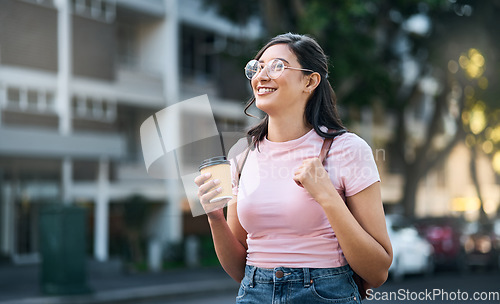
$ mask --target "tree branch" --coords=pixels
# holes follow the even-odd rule
[[[459,104],[460,108],[457,116],[455,119],[456,132],[452,140],[448,143],[446,147],[440,151],[438,151],[436,155],[432,159],[427,159],[421,167],[422,168],[421,172],[423,176],[439,163],[443,161],[446,156],[450,153],[457,143],[465,137],[465,132],[462,126],[462,114],[465,108],[465,100],[464,96],[461,96]]]
[[[415,161],[419,169],[426,167],[421,165],[428,161],[429,152],[432,150],[432,145],[435,138],[438,133],[439,122],[442,118],[442,108],[446,101],[446,96],[448,92],[449,86],[446,84],[445,88],[440,96],[434,103],[434,110],[430,124],[426,132],[425,141],[420,147],[416,149],[416,159]],[[428,172],[419,170],[418,174],[421,178]]]

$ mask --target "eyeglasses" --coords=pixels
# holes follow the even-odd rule
[[[297,68],[286,66],[282,60],[278,59],[273,59],[266,65],[256,60],[252,60],[247,63],[245,67],[245,74],[248,79],[251,80],[265,68],[263,67],[267,67],[266,71],[267,75],[270,79],[276,79],[281,76],[284,70],[287,69],[298,70],[313,73],[314,71],[307,69]]]

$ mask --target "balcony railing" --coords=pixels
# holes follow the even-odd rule
[[[125,138],[118,134],[75,133],[66,136],[50,130],[39,130],[31,128],[6,128],[4,127],[0,129],[0,154],[16,155],[21,156],[62,157],[66,156],[88,158],[98,158],[105,156],[114,159],[123,157],[126,152],[126,145]]]

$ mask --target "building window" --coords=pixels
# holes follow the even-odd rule
[[[109,23],[111,23],[114,21],[116,13],[116,0],[72,0],[73,12],[78,15]]]
[[[93,119],[100,120],[101,120],[103,115],[101,114],[103,113],[102,108],[102,103],[100,100],[91,98],[89,101],[91,108],[91,115],[90,115]]]
[[[21,93],[19,88],[8,87],[7,90],[7,107],[11,108],[15,108],[20,109],[21,107],[20,102],[21,104]]]
[[[27,92],[27,108],[31,111],[36,111],[39,109],[38,104],[39,97],[38,95],[38,91],[32,89],[28,89]]]
[[[117,111],[116,107],[116,103],[110,101],[107,101],[103,102],[103,108],[104,116],[107,121],[114,121],[116,117],[116,111]]]
[[[217,43],[218,39],[214,33],[209,32],[183,25],[182,28],[182,45],[181,43],[182,68],[183,76],[187,78],[191,78],[197,81],[205,81],[214,76],[216,66],[218,57]]]
[[[125,23],[117,23],[117,44],[118,60],[121,65],[128,67],[136,67],[138,64],[138,54],[136,46],[137,36],[136,28],[133,25]]]
[[[46,91],[44,95],[45,95],[45,105],[44,110],[47,111],[55,112],[55,94],[52,92]]]
[[[9,110],[37,113],[51,113],[55,112],[55,96],[54,92],[39,88],[27,88],[11,87],[7,87],[6,92],[6,98],[5,107]]]
[[[78,96],[73,96],[72,98],[72,102],[73,116],[76,117],[85,117],[86,109],[85,99],[77,97]]]
[[[110,100],[106,100],[94,97],[76,96],[72,96],[72,106],[73,116],[81,119],[98,121],[111,122],[115,120],[116,116],[116,103]]]

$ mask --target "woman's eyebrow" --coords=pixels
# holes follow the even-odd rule
[[[279,59],[288,64],[290,64],[286,59],[278,57],[279,58],[274,58],[271,60],[275,59]],[[262,63],[263,63],[263,60],[260,60],[257,62]]]

